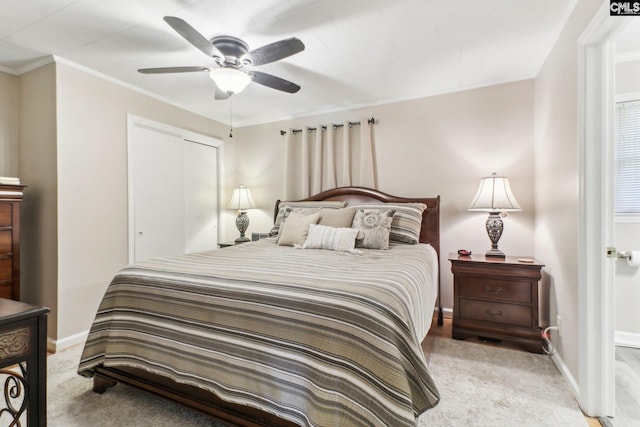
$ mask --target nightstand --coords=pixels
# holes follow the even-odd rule
[[[26,424],[30,426],[46,426],[47,420],[46,413],[46,360],[47,316],[49,309],[16,301],[0,298],[0,372],[5,391],[4,396],[4,402],[0,403],[2,410],[4,423],[12,422],[4,425],[21,425],[20,419],[26,409]],[[19,366],[19,371],[10,368]]]
[[[542,354],[544,341],[541,335],[541,330],[548,326],[548,293],[539,283],[541,276],[541,269],[544,265],[534,260],[530,262],[521,262],[519,257],[487,257],[483,254],[467,256],[462,256],[452,253],[449,258],[454,279],[454,306],[452,335],[454,339],[462,339],[476,337],[507,341],[519,344],[529,351]]]
[[[234,241],[230,241],[228,242],[219,242],[218,244],[219,248],[223,248],[231,246],[234,246],[236,243]]]

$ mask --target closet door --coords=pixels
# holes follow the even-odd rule
[[[130,263],[146,259],[216,249],[218,239],[218,220],[219,158],[218,147],[211,144],[216,142],[204,136],[200,140],[191,133],[186,132],[190,138],[183,136],[182,130],[147,121],[140,122],[129,120],[129,181]]]
[[[198,252],[213,249],[217,246],[218,226],[218,172],[217,165],[218,161],[217,148],[207,145],[186,140],[183,145],[184,155],[185,225],[185,252]]]
[[[135,126],[129,144],[131,166],[130,187],[133,192],[133,209],[134,261],[183,253],[185,248],[184,239],[185,220],[184,207],[184,185],[183,142],[181,138],[153,129]]]

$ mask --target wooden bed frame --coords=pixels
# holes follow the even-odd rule
[[[93,389],[96,393],[104,393],[107,388],[114,386],[119,382],[130,385],[174,401],[207,414],[225,423],[236,426],[249,427],[292,427],[297,425],[255,408],[225,402],[212,393],[197,387],[177,383],[167,378],[138,369],[125,367],[115,368],[100,366],[95,369]],[[423,214],[422,228],[419,242],[431,244],[440,256],[439,224],[439,211],[440,197],[428,198],[407,198],[392,196],[373,189],[358,187],[341,187],[317,194],[304,200],[312,201],[329,200],[344,200],[351,203],[388,202],[404,203],[411,202],[420,202],[428,205]],[[423,348],[429,357],[431,342],[423,342]],[[439,303],[438,324],[442,326],[442,309]],[[279,200],[277,200],[275,210],[277,216]]]

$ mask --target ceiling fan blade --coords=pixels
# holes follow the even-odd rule
[[[257,66],[267,64],[294,55],[304,50],[305,46],[302,41],[297,38],[293,37],[292,38],[281,40],[261,47],[251,51],[248,54],[252,61],[252,65]]]
[[[260,72],[254,71],[249,73],[252,77],[254,82],[274,89],[290,93],[295,93],[299,91],[301,87],[296,84],[281,78],[268,74]]]
[[[225,57],[209,40],[185,21],[179,18],[171,16],[165,16],[164,19],[172,28],[191,44],[210,57],[218,58],[224,61]]]
[[[171,67],[153,68],[139,69],[138,72],[145,74],[153,74],[174,73],[199,72],[202,71],[209,71],[209,67],[195,66],[185,66],[183,67]]]

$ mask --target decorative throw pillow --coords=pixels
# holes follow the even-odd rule
[[[285,220],[281,223],[280,231],[277,242],[278,245],[284,246],[303,245],[307,237],[310,224],[316,224],[319,219],[319,212],[308,215],[304,215],[294,211],[287,215]]]
[[[345,228],[349,228],[351,227],[356,210],[355,208],[344,208],[340,209],[326,208],[322,208],[320,212],[320,219],[318,224],[330,227]]]
[[[284,217],[284,214],[287,208],[314,209],[308,213],[310,213],[321,210],[321,208],[336,209],[344,208],[346,206],[346,202],[342,201],[281,201],[278,206],[278,213],[275,220],[274,225],[270,233],[272,235],[278,235],[281,224]]]
[[[359,204],[349,205],[349,207],[354,207],[357,209],[377,209],[384,210],[391,209],[396,211],[391,224],[390,240],[393,241],[411,244],[416,244],[419,242],[422,223],[422,215],[427,206],[422,203],[381,203],[379,204]]]
[[[358,239],[356,242],[357,247],[372,249],[388,249],[389,245],[389,238],[391,226],[394,214],[394,210],[368,209],[358,209],[355,214],[352,225],[352,227],[361,231],[363,237]]]
[[[310,224],[307,238],[302,248],[305,249],[326,249],[340,251],[355,252],[355,241],[359,231],[353,228],[334,227],[312,224]]]

